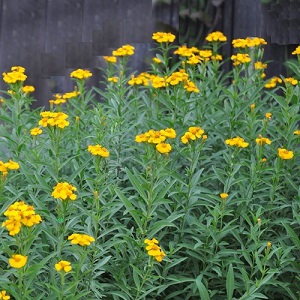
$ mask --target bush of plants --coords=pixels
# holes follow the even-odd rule
[[[262,38],[247,38],[232,41],[237,53],[226,60],[221,56],[222,46],[227,39],[221,32],[214,32],[207,36],[207,47],[203,49],[172,44],[175,38],[172,34],[157,32],[152,35],[155,41],[154,56],[149,72],[137,74],[128,69],[128,61],[134,53],[134,46],[125,45],[103,58],[107,63],[102,84],[106,87],[86,88],[86,82],[92,74],[87,70],[75,70],[70,75],[76,85],[74,91],[57,95],[50,102],[50,111],[43,108],[31,109],[33,86],[25,86],[25,69],[18,65],[2,75],[8,86],[8,91],[2,91],[0,139],[0,190],[1,198],[0,299],[93,299],[134,300],[143,299],[168,300],[199,299],[203,300],[300,299],[300,251],[299,120],[299,84],[296,78],[275,77],[266,80],[264,70],[268,66],[263,60],[263,48],[266,43]],[[225,74],[221,66],[228,60],[233,61],[233,70]],[[296,76],[300,75],[298,61],[289,63]],[[300,59],[300,46],[292,53]],[[177,63],[171,63],[172,54],[178,57]]]

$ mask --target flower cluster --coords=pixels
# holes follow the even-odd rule
[[[92,74],[89,70],[77,69],[70,73],[70,77],[73,78],[81,80],[84,80],[92,76]]]
[[[15,66],[11,68],[11,72],[6,73],[2,73],[4,82],[5,82],[8,84],[13,84],[19,82],[24,82],[27,78],[27,76],[23,73],[25,72],[25,68],[19,66]]]
[[[187,57],[194,56],[194,54],[198,54],[199,53],[199,49],[195,47],[191,47],[189,48],[185,45],[181,46],[179,46],[174,52],[174,54],[178,54],[176,55]]]
[[[221,32],[220,31],[216,31],[211,33],[206,37],[206,41],[211,42],[226,42],[227,40],[226,36]]]
[[[66,120],[68,117],[68,115],[62,112],[57,112],[43,111],[45,112],[41,112],[40,114],[42,117],[38,124],[43,127],[48,127],[46,126],[54,127],[58,127],[62,129],[68,126],[69,124],[70,123]]]
[[[153,32],[152,39],[159,43],[165,43],[170,42],[172,43],[175,39],[176,37],[172,33],[160,32],[155,32],[154,34]]]
[[[259,137],[255,139],[257,140],[255,140],[257,145],[261,146],[266,144],[270,145],[271,144],[271,140],[267,138],[263,137],[260,135],[259,136]]]
[[[23,87],[22,88],[22,92],[28,94],[26,93],[31,93],[35,91],[35,88],[33,86],[27,85]]]
[[[194,126],[190,127],[189,127],[188,131],[184,133],[185,134],[181,137],[181,141],[183,144],[187,144],[191,139],[193,141],[202,137],[203,141],[204,140],[208,137],[205,135],[203,135],[204,131],[201,127],[197,127]]]
[[[292,159],[294,156],[294,155],[293,151],[288,150],[283,148],[278,148],[278,155],[281,159],[286,160]]]
[[[20,254],[14,254],[16,255],[12,255],[12,256],[9,260],[9,265],[14,268],[18,268],[17,269],[21,268],[26,265],[28,257],[26,256],[24,256]]]
[[[103,56],[103,58],[106,62],[111,63],[116,63],[117,61],[117,57],[113,56]]]
[[[244,39],[236,39],[232,40],[232,44],[234,48],[243,48],[258,47],[262,45],[266,45],[267,43],[263,38],[255,37],[248,37]]]
[[[165,254],[161,249],[158,244],[159,243],[157,239],[154,238],[150,240],[149,239],[145,239],[144,242],[147,246],[146,245],[146,249],[148,253],[148,255],[153,257],[159,262],[161,262],[166,255]]]
[[[72,244],[77,244],[81,246],[88,246],[92,243],[90,242],[95,242],[95,241],[94,237],[90,236],[86,234],[82,234],[74,233],[75,234],[71,234],[68,238],[69,242],[70,240]]]
[[[185,82],[188,78],[188,74],[183,70],[181,70],[177,72],[173,72],[171,75],[167,77],[166,82],[171,85],[173,86],[179,84],[181,82]]]
[[[250,54],[242,53],[237,53],[236,55],[232,55],[231,58],[232,61],[233,59],[233,65],[236,66],[240,65],[241,64],[245,64],[250,62],[251,60],[250,56],[248,55]]]
[[[285,77],[284,82],[292,85],[297,85],[298,84],[298,80],[294,78],[290,77],[286,78]]]
[[[151,144],[155,144],[156,149],[158,152],[166,154],[170,152],[172,148],[170,144],[168,143],[164,143],[168,137],[169,138],[174,139],[176,136],[176,132],[174,129],[170,128],[166,128],[158,131],[151,129],[147,132],[140,134],[135,137],[135,141],[139,143],[143,142],[147,142]]]
[[[51,195],[55,198],[57,199],[64,200],[72,200],[72,201],[76,200],[77,196],[77,195],[72,192],[75,192],[77,190],[76,187],[75,187],[70,184],[66,182],[59,182],[54,188],[53,186],[53,191]]]
[[[40,215],[36,214],[33,206],[30,206],[21,201],[14,203],[8,207],[8,208],[4,213],[4,214],[8,219],[2,223],[2,227],[6,227],[6,228],[9,232],[10,235],[13,236],[19,233],[23,224],[24,226],[28,227],[31,227],[36,224],[40,223],[42,220]]]
[[[113,51],[112,54],[113,56],[117,57],[132,56],[134,54],[134,50],[135,50],[134,46],[127,44]]]
[[[277,83],[282,83],[282,79],[278,77],[274,76],[276,77],[271,78],[269,82],[265,84],[265,88],[272,88],[276,87]]]
[[[59,261],[59,262],[55,264],[55,268],[58,272],[61,271],[65,272],[66,273],[71,271],[72,269],[71,263],[68,261],[63,260]]]
[[[2,161],[0,161],[0,172],[2,172],[2,176],[5,177],[7,176],[9,170],[17,170],[19,169],[19,165],[18,163],[11,160],[9,160],[9,161],[5,163]]]
[[[98,145],[90,145],[88,146],[88,150],[92,155],[97,156],[105,157],[105,158],[109,157],[110,153],[109,152],[106,148],[101,146],[102,145],[96,144]]]
[[[248,147],[249,143],[245,142],[243,138],[239,137],[233,137],[235,138],[228,139],[224,142],[228,145],[231,146],[235,146],[239,148],[244,148]]]
[[[7,300],[11,299],[10,298],[10,296],[6,294],[6,292],[7,291],[4,290],[0,291],[0,299]]]

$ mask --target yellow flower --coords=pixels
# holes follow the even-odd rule
[[[152,59],[154,63],[160,64],[162,62],[159,58],[155,57]]]
[[[192,92],[199,93],[199,89],[196,86],[194,82],[187,80],[184,86],[184,89],[188,91],[188,92]]]
[[[4,164],[7,169],[12,170],[17,170],[19,169],[19,165],[18,163],[11,160],[8,160],[10,161]]]
[[[300,55],[300,44],[292,53],[292,55]]]
[[[153,256],[158,262],[161,262],[166,255],[165,254],[158,245],[158,241],[154,238],[152,240],[146,239],[144,241],[145,244],[147,245],[146,248],[147,251],[149,256]]]
[[[278,77],[274,76],[276,77],[271,78],[269,82],[265,84],[265,88],[272,88],[276,87],[277,83],[282,83],[282,79]]]
[[[48,127],[46,126],[54,127],[58,127],[62,129],[69,125],[69,123],[66,119],[68,118],[68,115],[62,112],[57,112],[43,111],[45,112],[41,112],[40,114],[42,117],[38,124],[43,127]]]
[[[110,77],[107,79],[110,83],[111,82],[117,83],[118,81],[118,77]]]
[[[211,42],[226,42],[227,40],[226,36],[221,32],[220,31],[216,31],[211,33],[206,37],[206,41]]]
[[[271,140],[267,138],[265,138],[260,135],[258,136],[260,137],[256,138],[256,142],[258,146],[259,145],[261,146],[266,144],[270,145],[271,144]]]
[[[188,131],[194,135],[198,138],[200,138],[203,133],[204,133],[204,130],[202,128],[193,126],[191,127],[189,127]]]
[[[163,130],[160,130],[160,133],[167,138],[175,138],[176,136],[176,131],[172,128],[167,128]]]
[[[267,160],[267,158],[262,158],[261,161],[263,163],[265,163]]]
[[[62,200],[68,200],[68,199],[73,201],[76,200],[77,196],[73,192],[77,190],[76,187],[75,187],[70,184],[66,182],[59,182],[54,188],[53,186],[53,191],[51,195],[52,196],[55,198]]]
[[[14,203],[8,207],[8,208],[4,213],[4,214],[8,219],[2,223],[2,227],[6,227],[6,228],[9,232],[10,235],[13,236],[19,233],[21,229],[22,225],[29,227],[31,227],[36,224],[40,223],[42,221],[41,216],[37,214],[36,215],[33,207],[26,204],[22,201],[19,201]]]
[[[162,134],[161,133],[160,131],[156,131],[152,129],[149,130],[149,131],[144,134],[148,137],[148,143],[158,144],[164,142],[166,140],[166,136]]]
[[[283,148],[278,148],[278,156],[282,159],[287,160],[292,159],[294,155],[293,151],[288,150]]]
[[[71,92],[68,92],[62,95],[62,97],[64,100],[69,99],[71,99],[76,97],[81,94],[80,93],[80,92],[76,90],[75,90]]]
[[[271,248],[272,244],[271,242],[267,242],[267,248]]]
[[[101,146],[102,145],[96,144],[98,145],[90,145],[88,146],[88,150],[92,155],[97,156],[105,157],[105,158],[109,157],[110,153],[109,152],[106,148]]]
[[[252,110],[255,108],[255,104],[251,104],[250,107],[251,111]]]
[[[291,77],[287,78],[285,78],[284,81],[285,83],[289,83],[293,85],[297,85],[298,84],[298,80],[295,79]]]
[[[42,134],[43,130],[38,127],[34,127],[36,128],[31,129],[30,134],[34,136],[36,136]]]
[[[190,141],[188,140],[195,140],[196,138],[196,136],[190,132],[186,132],[181,138],[181,142],[184,144],[186,144]]]
[[[195,47],[188,48],[186,45],[183,45],[179,47],[178,46],[177,50],[174,51],[174,54],[176,54],[180,56],[188,57],[195,56],[194,54],[197,53],[199,53],[199,49],[198,49]]]
[[[231,56],[231,60],[233,60],[233,65],[236,66],[240,65],[241,64],[245,64],[250,62],[251,60],[250,56],[248,55],[250,54],[239,53],[235,55],[233,55]]]
[[[78,69],[71,72],[70,77],[73,78],[77,79],[84,80],[92,76],[92,73],[88,70]]]
[[[268,111],[265,115],[266,119],[270,120],[272,116],[273,115],[269,112]]]
[[[4,290],[3,289],[0,293],[0,299],[7,300],[11,299],[10,298],[10,296],[6,294],[6,291]]]
[[[68,237],[68,240],[71,241],[72,244],[77,244],[81,246],[88,246],[92,243],[90,242],[95,242],[95,241],[94,237],[84,234],[80,234],[74,233]]]
[[[228,145],[231,146],[235,146],[240,148],[244,148],[248,147],[249,143],[245,142],[243,138],[237,137],[229,139],[228,139],[224,142]]]
[[[165,43],[170,42],[172,43],[175,39],[175,35],[171,34],[173,33],[159,32],[155,32],[154,34],[153,32],[152,39],[158,42],[159,43]]]
[[[113,56],[103,56],[104,60],[109,63],[116,63],[117,61],[117,57]]]
[[[236,39],[232,40],[232,44],[234,48],[243,48],[254,47],[258,47],[262,45],[266,45],[267,43],[263,38],[253,37],[248,37],[245,39]]]
[[[7,83],[8,84],[13,84],[19,82],[23,82],[25,81],[27,77],[23,72],[13,71],[12,72],[4,73],[2,73],[3,77],[3,81]]]
[[[221,193],[220,196],[222,200],[226,200],[226,199],[229,195],[226,193]]]
[[[26,256],[24,256],[20,254],[14,254],[16,255],[12,255],[12,256],[9,260],[9,265],[14,268],[18,268],[17,269],[21,268],[26,265],[28,257]]]
[[[117,57],[130,56],[134,54],[134,50],[135,50],[134,46],[130,45],[126,44],[128,45],[123,45],[123,46],[117,49],[112,52],[112,55]]]
[[[170,152],[172,148],[170,144],[168,143],[160,143],[156,145],[156,147],[157,151],[163,154],[163,153],[167,153],[166,154]]]
[[[254,68],[257,70],[262,70],[266,68],[267,68],[267,64],[262,63],[261,61],[257,61],[256,63],[255,61]]]
[[[22,91],[25,93],[30,93],[35,91],[35,88],[32,86],[27,85],[23,87],[22,86]]]
[[[143,142],[147,142],[149,137],[144,133],[140,134],[135,137],[135,142],[139,143]]]
[[[58,271],[62,271],[66,273],[72,270],[72,267],[70,262],[68,261],[63,260],[59,261],[59,262],[55,264],[55,269]]]
[[[300,130],[299,129],[293,132],[295,135],[300,135]]]

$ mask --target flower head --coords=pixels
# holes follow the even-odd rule
[[[248,147],[249,143],[245,142],[243,138],[239,137],[235,137],[235,138],[228,139],[224,142],[228,145],[231,146],[235,146],[240,148],[244,148]]]
[[[28,257],[26,256],[24,256],[20,254],[14,254],[16,255],[12,255],[12,256],[9,260],[9,265],[14,268],[18,268],[17,269],[21,268],[26,265]]]
[[[220,196],[222,200],[226,200],[226,199],[229,195],[226,193],[221,193]]]
[[[55,269],[58,271],[62,271],[66,273],[71,271],[72,269],[71,263],[68,261],[63,260],[59,261],[59,262],[55,264]]]
[[[260,137],[256,138],[256,144],[260,146],[267,144],[269,145],[271,144],[271,140],[267,138],[265,138],[260,135],[258,136]]]
[[[298,46],[297,47],[292,53],[292,55],[300,55],[300,45]]]
[[[67,121],[68,115],[62,112],[57,112],[43,111],[45,112],[41,112],[40,114],[42,118],[39,122],[38,124],[43,127],[58,127],[61,129],[62,129],[69,125],[69,122]]]
[[[31,227],[34,225],[39,224],[42,220],[40,215],[36,214],[34,209],[33,206],[30,206],[26,204],[22,201],[18,201],[9,206],[7,210],[3,214],[9,219],[5,220],[2,224],[2,227],[6,227],[6,228],[9,232],[10,235],[13,236],[19,233],[23,225],[27,227]]]
[[[117,57],[113,56],[103,56],[104,60],[109,63],[116,63],[117,61]]]
[[[226,42],[227,40],[226,36],[221,32],[220,31],[216,31],[211,33],[206,37],[206,41],[211,42]]]
[[[173,33],[159,32],[155,32],[154,34],[153,32],[152,39],[159,43],[165,43],[170,42],[172,43],[175,39],[175,35],[171,34]]]
[[[3,291],[0,291],[0,299],[7,300],[9,300],[11,297],[8,295],[7,295],[5,290],[1,290]]]
[[[283,148],[278,148],[278,155],[281,159],[286,160],[292,159],[294,155],[293,151],[288,150]]]
[[[55,198],[62,200],[72,200],[72,201],[76,200],[77,196],[77,195],[73,193],[73,192],[77,190],[76,187],[75,187],[70,184],[66,182],[59,182],[54,188],[53,186],[53,191],[51,195]]]
[[[106,148],[101,146],[102,145],[96,144],[98,145],[90,145],[88,146],[88,150],[92,155],[97,156],[105,157],[105,158],[109,157],[110,153],[109,152]]]
[[[95,241],[94,237],[84,234],[80,234],[74,233],[68,237],[68,240],[71,241],[72,244],[77,244],[81,246],[88,246],[92,243],[90,242],[95,242]]]
[[[93,75],[92,74],[89,70],[88,70],[78,69],[71,72],[70,77],[73,78],[81,80],[85,80]]]
[[[156,147],[157,151],[163,154],[165,153],[166,154],[170,152],[172,148],[170,144],[168,143],[160,143],[156,145]]]
[[[42,134],[43,130],[38,127],[36,127],[32,129],[31,128],[30,133],[31,135],[36,136]]]
[[[35,91],[35,88],[32,86],[27,85],[23,87],[22,86],[22,91],[25,93],[31,93]]]
[[[165,254],[161,249],[158,244],[160,242],[156,241],[158,240],[154,238],[152,240],[146,239],[144,241],[145,244],[147,245],[146,248],[147,251],[149,256],[153,256],[158,262],[161,262],[166,255]]]
[[[126,44],[119,48],[113,51],[112,54],[113,56],[117,57],[132,56],[134,54],[134,50],[135,50],[134,46]]]

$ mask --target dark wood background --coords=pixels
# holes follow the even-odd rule
[[[36,89],[34,96],[38,101],[37,105],[48,105],[48,100],[52,98],[52,93],[62,93],[73,89],[74,83],[69,78],[70,72],[77,68],[88,68],[95,74],[89,81],[90,85],[99,85],[101,74],[98,68],[105,66],[101,55],[110,55],[112,50],[126,43],[134,45],[137,53],[130,59],[133,70],[145,70],[151,55],[149,51],[152,45],[151,37],[153,31],[171,31],[177,35],[177,42],[202,47],[205,36],[211,31],[220,30],[224,32],[229,41],[223,49],[227,58],[233,53],[230,41],[234,38],[244,38],[248,36],[257,36],[265,38],[269,44],[265,49],[265,60],[272,60],[267,72],[267,76],[285,74],[286,70],[283,63],[294,49],[300,42],[300,0],[277,0],[277,4],[262,5],[260,0],[120,0],[0,0],[0,72],[6,72],[14,65],[25,66],[28,77],[26,84],[34,85]],[[0,89],[6,89],[6,84],[0,79]]]
[[[143,65],[143,57],[147,56],[150,47],[152,31],[152,0],[146,0],[18,0],[0,0],[0,65],[1,73],[8,71],[12,65],[20,65],[25,67],[28,78],[26,84],[34,85],[36,89],[34,96],[38,99],[38,105],[48,105],[48,100],[52,98],[52,93],[72,91],[74,84],[69,78],[70,72],[77,68],[88,68],[95,74],[89,82],[96,86],[101,78],[100,72],[96,67],[103,66],[102,55],[110,55],[112,50],[124,44],[130,43],[136,47],[138,53],[133,62],[133,68]],[[5,83],[1,80],[0,88],[6,88]]]

